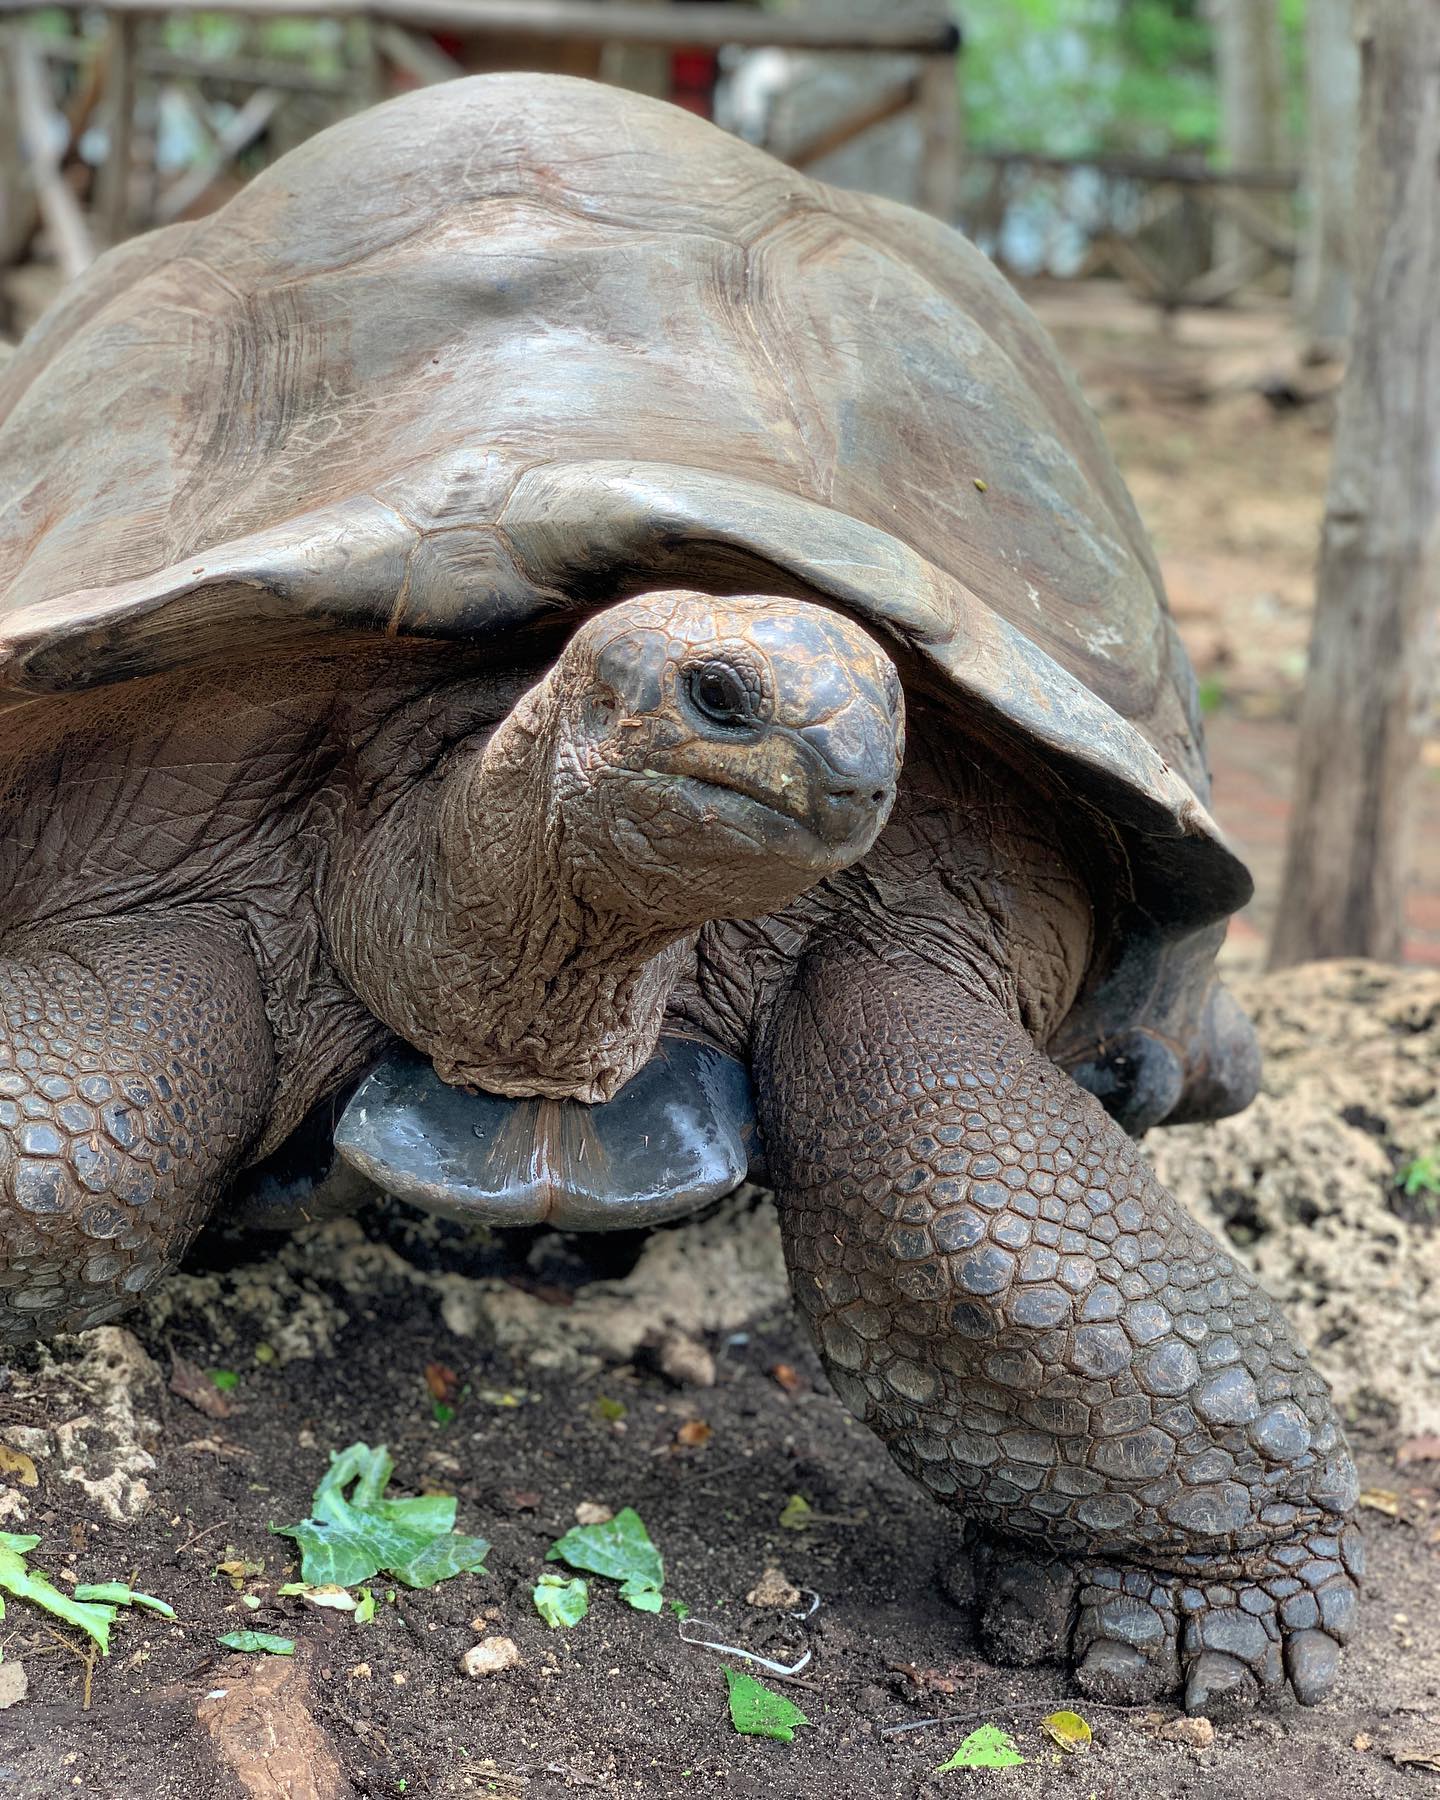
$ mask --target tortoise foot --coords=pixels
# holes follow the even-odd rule
[[[1083,1556],[1044,1555],[1013,1540],[982,1536],[974,1550],[982,1645],[995,1660],[1015,1664],[1070,1660],[1082,1693],[1106,1703],[1134,1705],[1182,1693],[1186,1712],[1224,1719],[1290,1691],[1302,1705],[1315,1705],[1327,1696],[1337,1679],[1341,1649],[1352,1634],[1364,1548],[1356,1527],[1319,1523],[1239,1558],[1196,1553],[1165,1572]]]

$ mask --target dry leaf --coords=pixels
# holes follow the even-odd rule
[[[1390,1759],[1399,1766],[1418,1766],[1440,1772],[1440,1739],[1393,1747],[1388,1752]]]
[[[169,1384],[170,1391],[186,1401],[205,1415],[214,1419],[228,1418],[234,1409],[230,1400],[198,1366],[177,1355],[172,1355],[172,1366]]]
[[[676,1442],[685,1447],[700,1447],[707,1443],[712,1435],[712,1427],[702,1419],[691,1419],[681,1425],[676,1433]]]
[[[262,1573],[262,1565],[238,1557],[215,1563],[214,1568],[215,1573],[225,1575],[228,1579],[233,1590],[239,1593],[248,1577]]]
[[[1352,1748],[1359,1752],[1365,1752],[1370,1750],[1373,1744],[1373,1739],[1370,1734],[1361,1732],[1355,1735],[1352,1740]]]
[[[802,1385],[800,1376],[790,1364],[778,1363],[770,1369],[771,1376],[781,1388],[787,1392],[794,1392]]]
[[[947,1696],[953,1695],[959,1688],[959,1681],[954,1676],[938,1669],[907,1664],[893,1663],[886,1667],[904,1676],[921,1692],[932,1692]]]
[[[38,1477],[33,1460],[25,1453],[0,1444],[0,1476],[14,1481],[22,1486],[33,1488],[38,1485]]]
[[[1382,1512],[1391,1517],[1398,1517],[1400,1505],[1399,1495],[1390,1490],[1376,1488],[1362,1490],[1358,1495],[1358,1505]]]
[[[1396,1452],[1396,1460],[1400,1467],[1416,1462],[1440,1461],[1440,1435],[1431,1434],[1418,1436],[1401,1443]]]
[[[459,1378],[455,1371],[440,1363],[430,1363],[425,1366],[424,1377],[428,1391],[433,1399],[438,1402],[447,1402],[452,1401],[459,1385]]]

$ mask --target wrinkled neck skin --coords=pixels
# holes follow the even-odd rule
[[[701,932],[694,963],[671,1003],[672,1018],[750,1062],[757,1057],[806,953],[823,941],[837,940],[857,952],[857,963],[921,962],[933,970],[937,983],[1019,1026],[1042,1045],[1068,1013],[1088,964],[1095,930],[1091,872],[1056,839],[1055,821],[1065,813],[975,746],[958,746],[948,721],[912,704],[911,745],[895,808],[881,836],[864,859],[763,920],[714,922]]]
[[[639,915],[596,906],[594,871],[580,847],[567,841],[563,803],[567,784],[563,735],[543,687],[524,696],[478,752],[474,739],[456,748],[431,776],[395,800],[366,830],[351,829],[333,862],[324,902],[332,953],[349,983],[370,1010],[432,1059],[443,1081],[503,1094],[604,1101],[650,1058],[675,981],[693,962],[696,927],[647,907]]]

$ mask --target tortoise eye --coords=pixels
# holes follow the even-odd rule
[[[683,677],[684,693],[691,706],[708,721],[731,729],[752,727],[760,722],[757,707],[758,695],[752,696],[740,673],[727,664],[711,661],[686,670]]]

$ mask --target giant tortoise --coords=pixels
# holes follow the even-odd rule
[[[12,1344],[114,1318],[174,1265],[209,1214],[296,1200],[297,1182],[256,1179],[308,1121],[333,1119],[339,1155],[402,1197],[463,1217],[596,1229],[675,1217],[758,1173],[775,1189],[796,1298],[836,1390],[920,1485],[971,1523],[986,1642],[1010,1658],[1073,1657],[1085,1692],[1131,1702],[1176,1689],[1212,1713],[1285,1688],[1311,1703],[1330,1688],[1356,1603],[1355,1473],[1323,1384],[1266,1294],[1161,1188],[1132,1140],[1149,1125],[1239,1108],[1258,1079],[1249,1025],[1213,977],[1216,942],[1250,882],[1213,822],[1193,683],[1138,519],[1092,419],[1043,332],[984,257],[948,228],[899,206],[823,187],[666,104],[564,78],[495,75],[415,93],[340,124],[283,158],[212,217],[160,230],[105,255],[34,329],[0,380],[0,752],[4,783],[0,1068],[0,1338]]]

